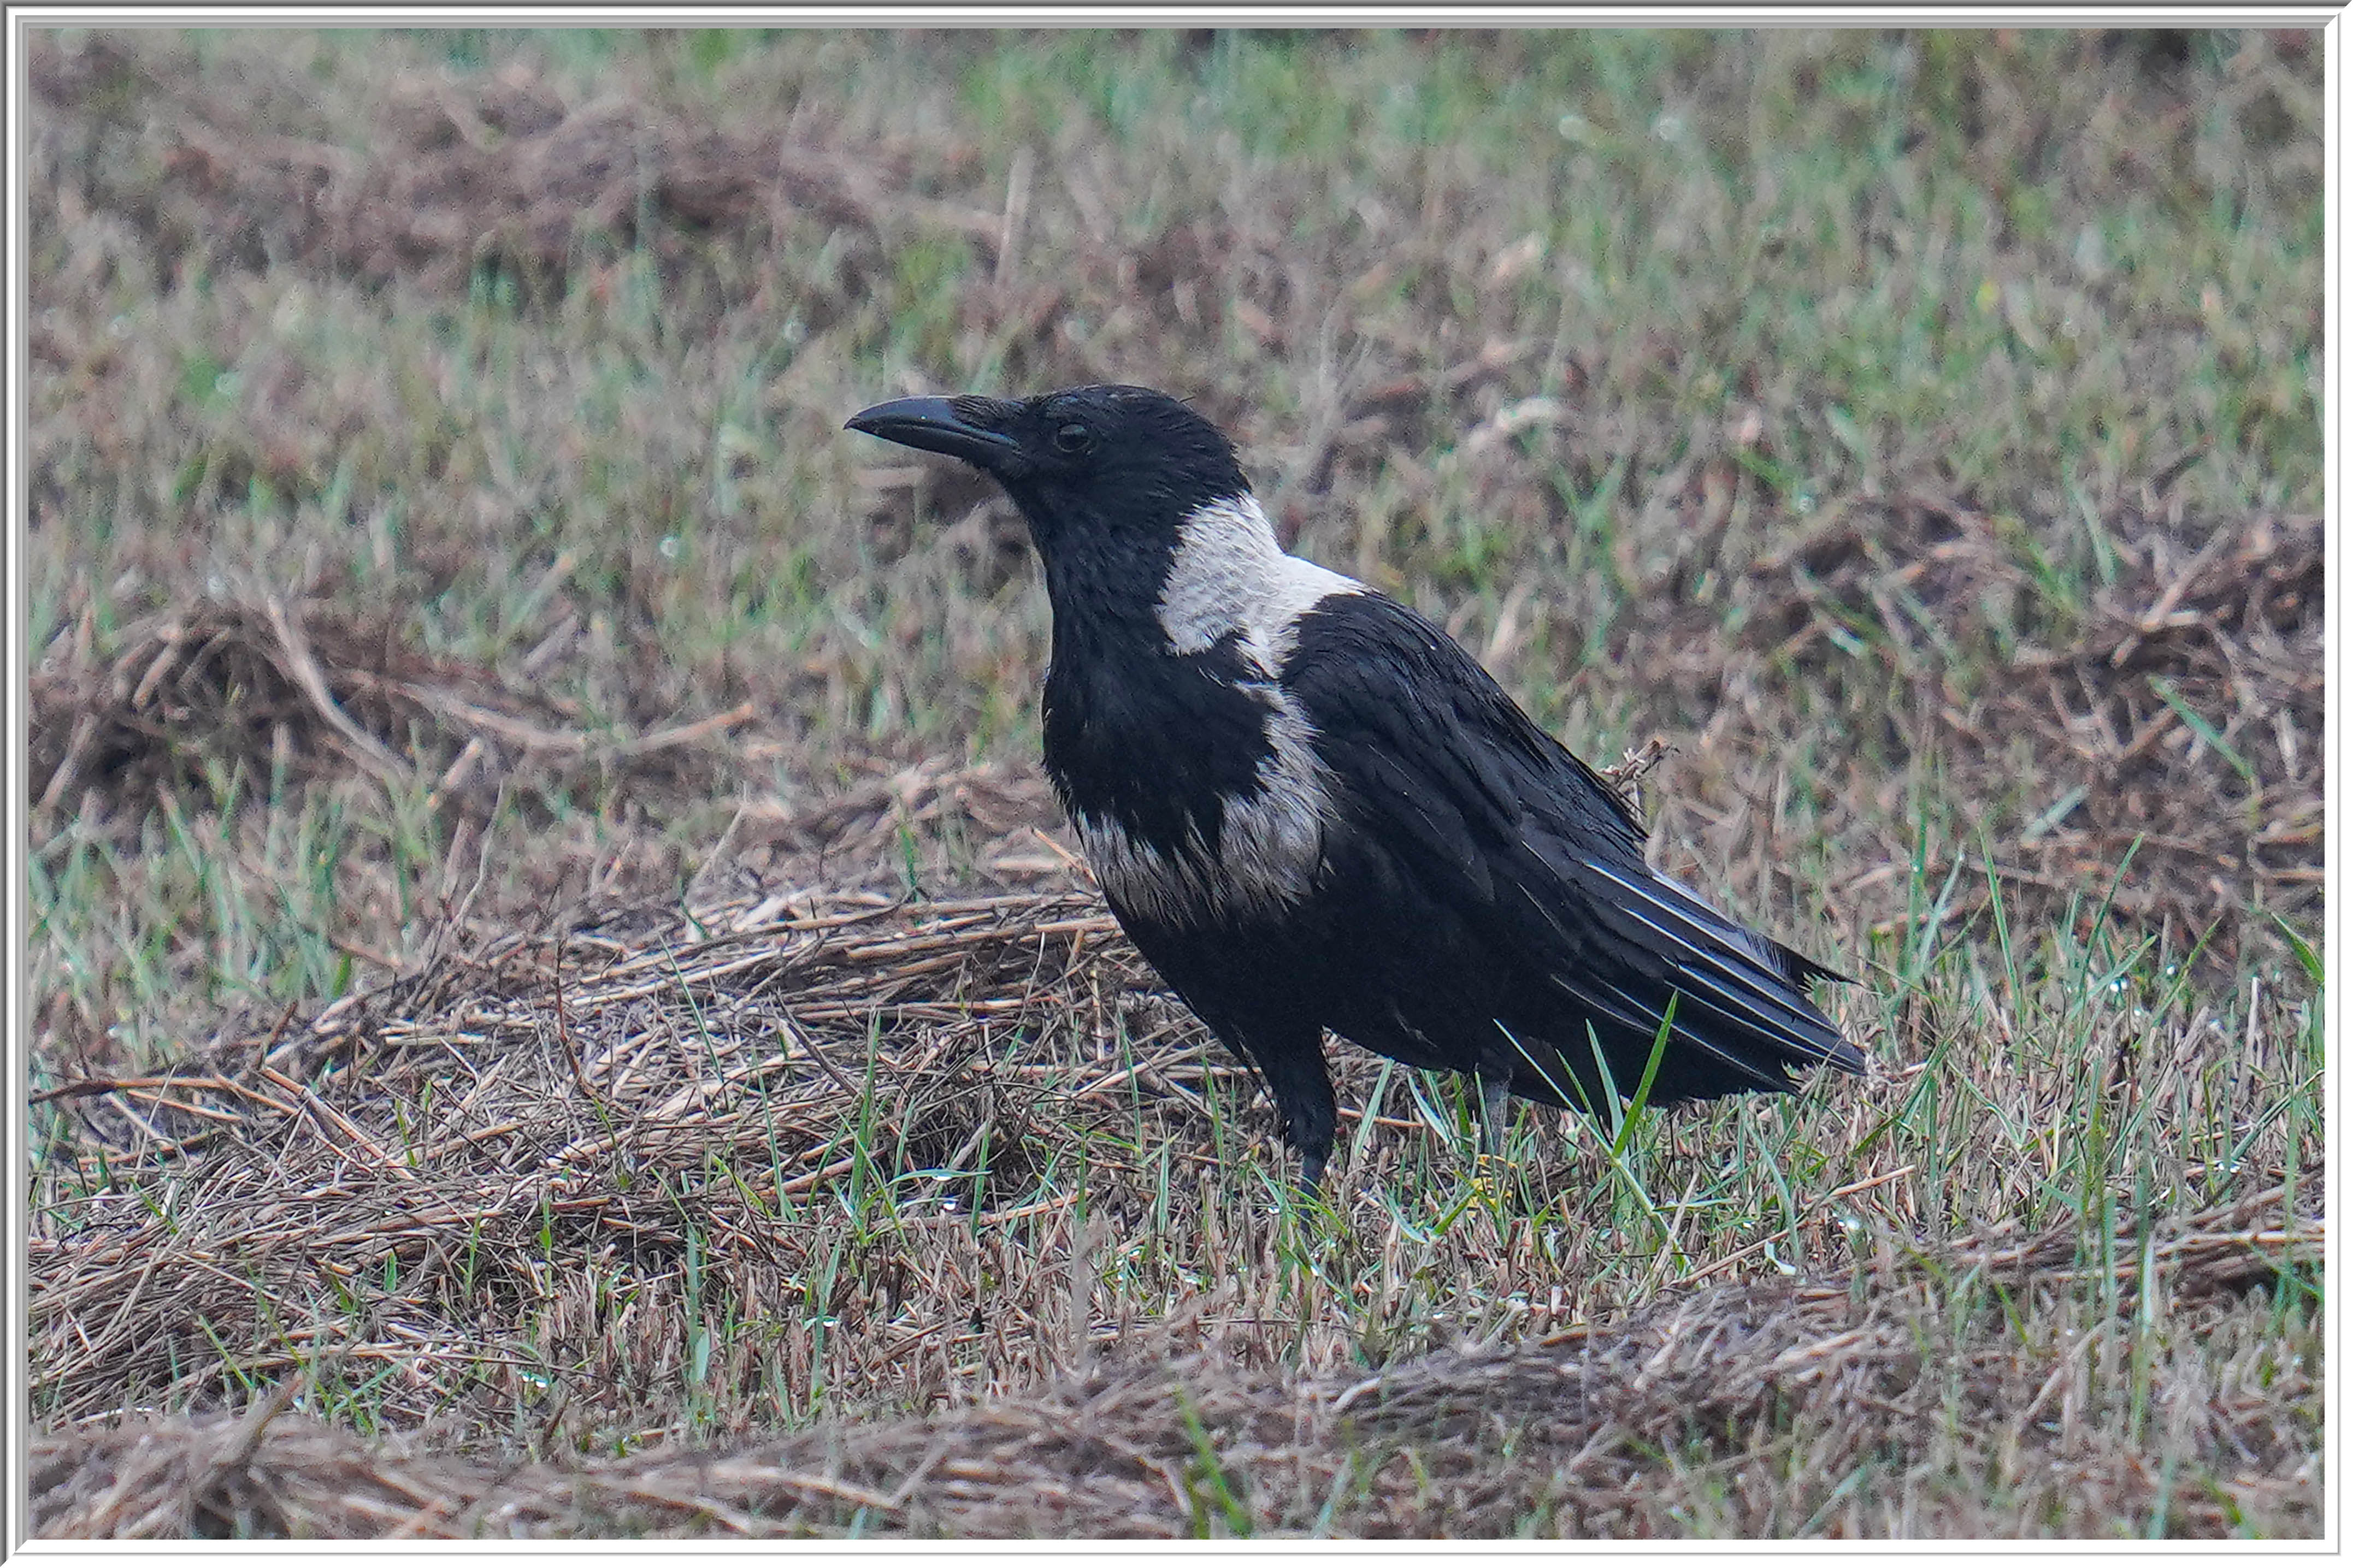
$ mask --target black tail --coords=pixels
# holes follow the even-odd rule
[[[1672,998],[1672,1028],[1652,1085],[1651,1099],[1659,1103],[1796,1088],[1789,1069],[1825,1065],[1859,1075],[1867,1069],[1864,1057],[1805,994],[1813,979],[1847,980],[1840,973],[1721,915],[1676,882],[1644,869],[1620,870],[1586,857],[1571,867],[1602,950],[1617,949],[1620,960],[1556,976],[1556,984],[1577,1005],[1592,1037],[1547,1041],[1588,1093],[1599,1081],[1591,1047],[1598,1039],[1619,1093],[1630,1096],[1641,1081]],[[1544,1087],[1514,1089],[1559,1101],[1557,1072],[1534,1072]]]

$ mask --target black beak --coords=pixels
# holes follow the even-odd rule
[[[976,398],[911,397],[876,405],[850,417],[845,427],[904,446],[953,457],[994,474],[1002,474],[1021,454],[1016,438],[982,421],[996,405],[993,400]]]

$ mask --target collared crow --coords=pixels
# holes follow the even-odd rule
[[[965,461],[995,478],[1022,512],[1043,565],[1053,625],[1043,703],[1044,763],[1112,910],[1144,957],[1269,1089],[1310,1186],[1319,1185],[1335,1138],[1335,1103],[1322,1047],[1325,1029],[1409,1065],[1475,1074],[1482,1092],[1482,1147],[1496,1152],[1509,1094],[1588,1110],[1637,1092],[1673,1006],[1649,1095],[1658,1104],[1795,1088],[1788,1068],[1823,1063],[1861,1073],[1863,1057],[1806,997],[1810,980],[1845,978],[1729,919],[1644,862],[1642,824],[1602,780],[1525,714],[1471,656],[1413,609],[1281,549],[1225,435],[1181,401],[1145,388],[1096,384],[1014,401],[975,396],[901,398],[860,412],[847,428]]]

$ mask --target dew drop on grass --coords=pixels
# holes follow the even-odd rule
[[[667,535],[662,538],[658,546],[659,553],[667,560],[675,562],[680,559],[683,552],[682,542],[677,535]]]

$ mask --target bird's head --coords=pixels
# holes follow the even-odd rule
[[[1133,565],[1142,587],[1156,583],[1183,523],[1206,505],[1248,496],[1250,488],[1225,435],[1186,404],[1161,392],[1133,386],[1091,384],[1015,400],[976,396],[905,398],[869,407],[848,421],[847,427],[905,446],[955,458],[995,477],[1019,508],[1052,574],[1058,559],[1088,558],[1100,568]]]

